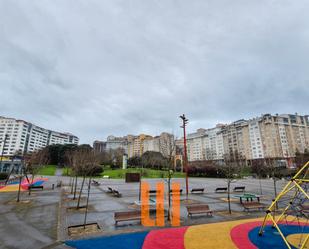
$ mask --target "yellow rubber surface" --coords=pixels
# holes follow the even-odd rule
[[[230,234],[231,229],[237,225],[242,224],[247,222],[258,221],[263,221],[263,217],[258,219],[247,219],[232,221],[209,224],[193,226],[189,227],[185,234],[184,241],[186,249],[218,249],[218,248],[223,249],[235,249],[237,248],[231,239]]]
[[[287,241],[292,245],[297,248],[301,247],[300,246],[299,243],[301,242],[299,241],[304,242],[305,238],[306,238],[307,234],[293,234],[288,236],[287,237]],[[304,249],[309,249],[309,245],[307,242],[307,245],[305,245]]]

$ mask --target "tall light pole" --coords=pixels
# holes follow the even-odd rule
[[[188,199],[189,188],[188,190],[188,168],[187,157],[187,153],[186,136],[186,126],[188,122],[188,120],[185,116],[185,114],[184,114],[179,117],[182,119],[182,126],[179,127],[183,128],[184,144],[184,154],[183,152],[184,157],[183,162],[185,167],[186,179],[186,195]]]

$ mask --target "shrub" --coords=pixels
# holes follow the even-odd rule
[[[204,177],[218,177],[218,171],[216,167],[214,166],[189,166],[188,169],[188,174],[189,176]]]
[[[94,166],[92,175],[95,176],[97,176],[101,174],[102,172],[103,174],[103,168],[101,166],[97,165],[95,166]]]
[[[6,180],[8,176],[8,173],[3,173],[5,172],[1,173],[0,174],[0,180]]]
[[[111,167],[109,167],[113,170],[118,169],[120,169],[120,165],[111,165]]]

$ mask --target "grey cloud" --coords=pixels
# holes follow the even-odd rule
[[[297,112],[308,115],[307,103],[309,95],[307,70],[309,59],[309,5],[307,1],[256,0],[252,1],[239,0],[231,2],[227,0],[168,1],[132,1],[70,0],[66,1],[36,0],[30,2],[25,0],[0,0],[0,115],[22,118],[48,128],[75,133],[82,141],[91,143],[95,139],[103,139],[110,134],[121,135],[145,132],[156,134],[162,131],[174,132],[176,136],[181,136],[179,114],[186,113],[190,120],[189,131],[201,127],[210,127],[219,122],[227,122],[259,115],[263,113],[278,113]]]

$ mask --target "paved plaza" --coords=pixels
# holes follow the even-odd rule
[[[16,192],[10,192],[0,193],[0,248],[67,248],[61,243],[69,240],[82,238],[69,236],[68,227],[82,224],[84,219],[84,209],[77,210],[73,208],[76,204],[70,192],[70,178],[61,176],[52,176],[45,182],[43,191],[35,190],[29,197],[28,192],[22,192],[20,203],[16,203]],[[97,223],[100,229],[97,233],[81,237],[95,237],[153,230],[158,228],[143,227],[138,221],[124,222],[115,227],[114,212],[133,210],[138,208],[135,203],[138,199],[139,193],[139,183],[126,183],[122,180],[106,179],[98,179],[100,186],[91,186],[89,209],[87,223]],[[227,186],[226,180],[222,179],[202,178],[189,178],[189,188],[205,188],[205,194],[190,194],[186,200],[184,179],[173,179],[173,182],[179,182],[183,191],[181,198],[181,226],[187,226],[262,217],[265,212],[258,211],[244,212],[243,207],[237,198],[232,198],[232,215],[228,215],[227,208],[226,193],[215,193],[215,188]],[[248,193],[260,194],[260,184],[262,187],[261,202],[269,205],[274,197],[274,188],[272,179],[264,179],[260,181],[257,179],[247,178],[232,183],[232,189],[236,186],[245,186]],[[214,212],[212,217],[203,215],[189,218],[185,206],[189,203],[207,203]],[[119,199],[107,193],[107,187],[115,188],[123,195]],[[154,189],[158,181],[165,181],[162,179],[143,179]],[[286,183],[286,180],[281,180],[277,183],[278,193]],[[86,187],[83,192],[81,205],[85,205],[86,195]],[[64,184],[59,188],[52,189],[52,184],[56,185],[59,180]]]

